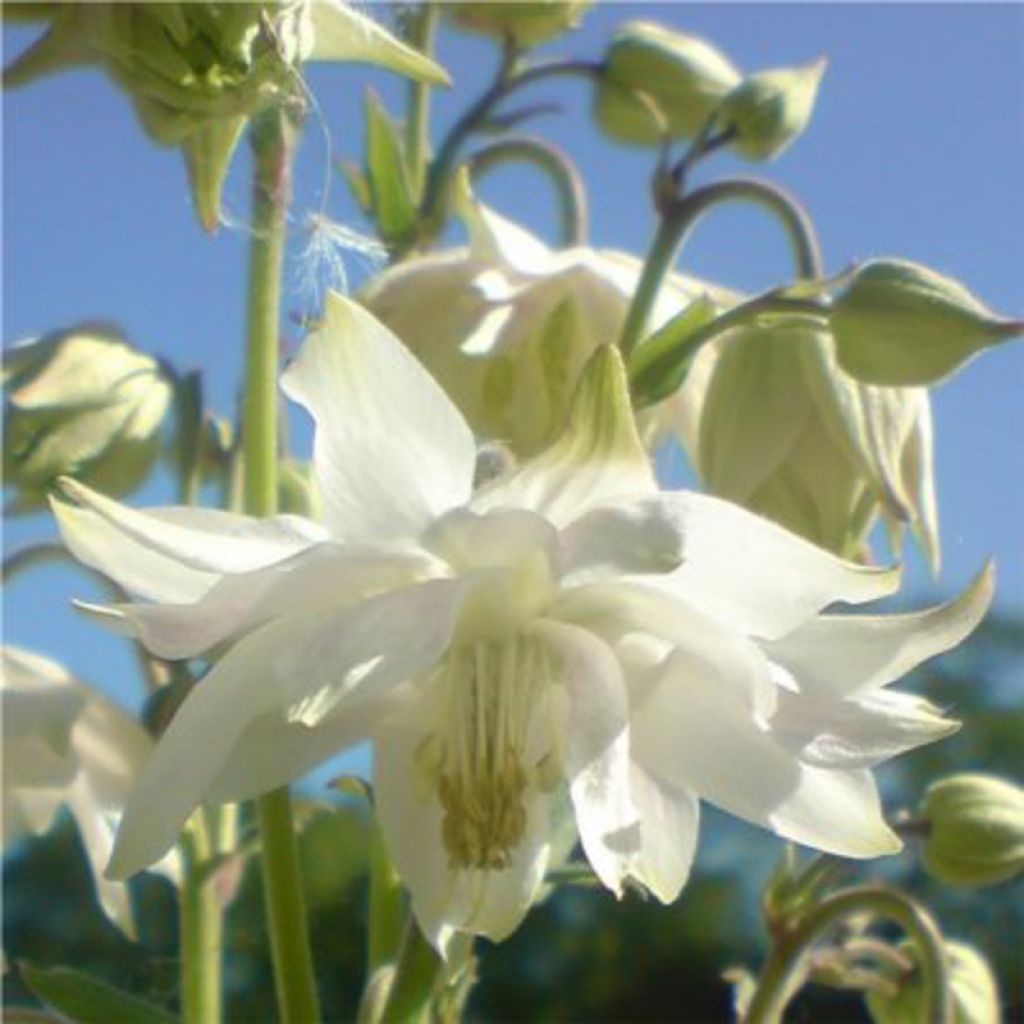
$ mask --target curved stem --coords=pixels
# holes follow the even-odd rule
[[[805,959],[812,945],[843,919],[855,914],[865,914],[885,918],[898,924],[917,945],[926,995],[924,1020],[931,1024],[948,1024],[951,1020],[947,962],[939,929],[931,917],[924,909],[904,895],[893,890],[862,887],[837,893],[825,900],[803,917],[792,931],[777,941],[760,975],[754,995],[744,1019],[744,1024],[778,1024],[788,1003],[800,986],[806,966]]]
[[[423,936],[411,913],[410,915],[393,982],[381,1020],[391,1022],[405,1022],[417,1020],[429,1003],[435,984],[444,965],[440,957]]]
[[[244,500],[246,512],[260,517],[275,513],[277,498],[277,385],[282,269],[295,128],[286,112],[274,109],[253,123],[251,140],[254,160],[252,234],[249,265],[247,346],[243,414]],[[280,1018],[284,1024],[308,1024],[319,1019],[319,1015],[297,845],[288,790],[284,788],[264,795],[258,800],[262,851],[263,882]]]
[[[559,202],[561,239],[564,246],[577,246],[585,244],[588,232],[588,213],[586,195],[581,177],[567,155],[555,145],[534,137],[513,137],[494,142],[475,152],[471,158],[470,171],[474,178],[479,178],[495,168],[510,162],[528,162],[548,176],[555,188]]]
[[[486,91],[452,127],[430,166],[421,203],[419,220],[428,239],[442,227],[446,213],[448,188],[461,147],[471,135],[482,127],[498,104],[515,91],[545,79],[569,76],[593,78],[600,74],[601,65],[583,61],[561,61],[531,68],[513,75],[513,66],[517,55],[510,50],[505,56],[492,84]]]
[[[423,187],[429,151],[430,96],[433,86],[424,80],[410,80],[408,84],[408,114],[406,122],[406,154],[415,195]],[[408,25],[405,37],[410,46],[428,57],[432,56],[439,11],[437,4],[424,2],[408,10]]]
[[[653,305],[664,280],[674,264],[687,235],[701,217],[716,205],[737,200],[757,204],[772,212],[783,226],[791,243],[798,278],[821,277],[821,263],[816,233],[811,220],[795,198],[777,186],[754,178],[735,178],[713,183],[669,203],[664,211],[622,328],[619,345],[624,357],[628,357],[642,338]]]
[[[201,807],[193,815],[181,836],[181,849],[183,857],[183,885],[179,895],[181,928],[182,1017],[185,1024],[218,1024],[221,1017],[222,994],[221,975],[222,910],[216,891],[215,878],[208,876],[205,867],[212,853],[207,818]]]

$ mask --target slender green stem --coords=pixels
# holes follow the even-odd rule
[[[277,499],[277,386],[282,273],[287,209],[290,198],[290,172],[295,128],[286,112],[274,109],[255,122],[252,131],[254,167],[252,227],[248,291],[248,322],[243,423],[245,510],[260,517],[274,513]],[[289,792],[283,788],[259,798],[264,893],[271,943],[280,1019],[285,1024],[308,1024],[319,1017],[303,890]]]
[[[408,114],[406,122],[406,156],[412,179],[414,194],[418,194],[423,187],[429,155],[429,137],[431,85],[423,80],[410,80],[408,84]],[[406,40],[413,48],[429,57],[433,52],[433,46],[439,12],[437,4],[424,1],[409,11]]]
[[[777,940],[761,973],[743,1024],[778,1024],[789,1001],[799,988],[806,976],[807,956],[813,944],[841,921],[851,915],[864,914],[887,919],[898,924],[917,945],[926,997],[924,1020],[929,1024],[949,1024],[951,1017],[947,962],[940,931],[932,918],[923,908],[901,893],[888,889],[861,887],[837,893],[820,903],[800,920],[794,929]]]
[[[183,856],[183,881],[179,899],[180,908],[182,1017],[185,1024],[218,1024],[222,1011],[222,989],[221,974],[223,921],[221,904],[217,894],[215,880],[204,869],[212,852],[206,816],[200,808],[193,815],[182,835],[180,845]]]
[[[584,77],[592,79],[600,74],[601,65],[580,61],[561,61],[534,67],[518,73],[512,73],[518,54],[510,50],[505,56],[492,84],[487,90],[450,129],[429,169],[420,208],[420,222],[427,241],[442,228],[447,212],[447,199],[449,186],[460,150],[464,143],[488,121],[497,105],[514,92],[542,80],[559,77]]]
[[[444,964],[439,955],[423,936],[414,919],[410,914],[393,983],[381,1019],[389,1024],[401,1024],[418,1019],[427,1006]]]
[[[703,187],[668,204],[663,213],[620,334],[619,345],[624,357],[628,357],[643,337],[651,311],[661,287],[690,231],[704,214],[719,204],[738,200],[757,204],[772,212],[780,221],[791,243],[798,277],[811,279],[821,276],[821,263],[815,229],[807,214],[789,193],[773,184],[750,178],[726,179]]]
[[[548,176],[555,188],[559,204],[561,239],[564,246],[576,246],[585,244],[588,232],[588,215],[586,195],[581,177],[569,157],[557,146],[535,137],[513,137],[494,142],[476,151],[471,158],[470,171],[474,178],[478,178],[495,168],[511,162],[528,162]]]

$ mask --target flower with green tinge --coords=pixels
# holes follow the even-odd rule
[[[45,505],[45,498],[59,476],[69,473],[113,494],[123,495],[142,485],[162,451],[162,427],[170,404],[172,385],[154,358],[132,347],[116,330],[100,325],[85,324],[17,344],[6,350],[3,357],[4,413],[4,477],[17,494],[7,511],[28,512]]]
[[[943,943],[949,967],[949,988],[952,1010],[947,1024],[999,1024],[1001,1019],[999,994],[996,980],[986,959],[973,947],[961,942],[947,941]],[[920,953],[917,944],[908,940],[899,944],[898,950],[912,965],[909,972],[900,973],[895,963],[882,968],[883,977],[892,982],[895,987],[891,992],[881,987],[867,994],[866,1001],[873,1024],[908,1024],[926,1020],[927,995],[920,966]]]
[[[662,429],[673,429],[689,453],[704,486],[713,493],[746,506],[844,557],[857,557],[876,517],[881,514],[898,549],[903,526],[912,528],[935,571],[939,568],[940,554],[932,461],[932,424],[929,394],[924,388],[881,387],[857,382],[837,365],[833,343],[826,330],[809,327],[803,321],[738,328],[723,335],[703,369],[703,377],[688,382],[688,400],[679,405],[667,404]]]
[[[922,861],[929,874],[946,884],[964,886],[985,886],[1006,882],[1024,874],[1024,788],[1010,781],[979,773],[963,773],[940,779],[929,786],[918,810],[918,816],[926,830],[921,849]]]
[[[587,363],[564,432],[538,456],[473,494],[476,440],[454,404],[399,340],[359,305],[331,294],[323,321],[284,374],[283,389],[315,419],[314,462],[324,503],[323,525],[286,515],[262,520],[192,507],[135,511],[70,481],[55,509],[65,540],[79,559],[111,576],[142,601],[90,611],[167,659],[223,652],[166,729],[127,806],[110,868],[114,878],[130,874],[162,856],[197,803],[248,798],[296,779],[340,749],[369,738],[374,744],[374,798],[383,833],[425,936],[441,950],[459,930],[500,939],[512,932],[540,891],[556,837],[571,823],[598,878],[617,894],[631,878],[667,902],[678,894],[691,867],[701,798],[797,842],[853,858],[893,853],[901,844],[884,821],[871,767],[956,728],[926,701],[886,687],[920,661],[956,644],[976,626],[991,597],[988,571],[956,602],[913,615],[820,615],[833,602],[865,602],[892,592],[898,573],[845,562],[743,509],[710,496],[658,490],[631,414],[624,368],[615,348],[600,347]]]
[[[740,73],[722,53],[703,39],[674,31],[655,23],[638,21],[627,23],[617,29],[606,52],[594,97],[594,116],[601,130],[617,141],[638,145],[656,146],[662,144],[666,137],[687,139],[697,136],[724,99],[741,81]]]
[[[457,208],[469,234],[469,247],[446,250],[407,260],[378,275],[359,297],[372,313],[396,333],[439,381],[479,437],[499,442],[518,455],[531,455],[550,443],[562,427],[583,366],[601,344],[616,342],[641,271],[640,261],[627,253],[579,247],[553,251],[529,232],[475,201],[462,181],[457,191]],[[652,330],[706,293],[720,306],[730,305],[733,297],[723,289],[674,274],[660,292],[652,317]],[[672,406],[683,417],[690,415],[706,357],[701,357],[690,382]]]
[[[448,81],[444,71],[431,60],[399,41],[371,18],[339,0],[257,0],[253,2],[176,3],[78,2],[37,5],[37,16],[50,22],[47,32],[4,71],[4,87],[23,85],[52,72],[83,65],[99,65],[131,98],[146,132],[160,145],[182,146],[197,211],[206,230],[213,230],[219,222],[219,198],[230,160],[248,119],[269,108],[304,102],[304,88],[298,69],[301,62],[321,60],[372,63],[414,78],[440,83]],[[19,18],[33,10],[16,4]]]
[[[132,786],[152,748],[151,738],[130,715],[75,679],[62,666],[46,658],[8,645],[0,653],[3,741],[3,848],[7,849],[25,834],[37,835],[47,831],[65,804],[74,816],[95,881],[98,899],[107,916],[129,935],[135,935],[130,896],[124,883],[106,879],[102,874],[113,847],[116,824]],[[175,853],[165,856],[159,869],[173,879],[178,871]]]

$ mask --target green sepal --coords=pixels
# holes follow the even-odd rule
[[[414,229],[417,221],[418,205],[414,196],[402,138],[398,126],[391,120],[375,93],[368,89],[366,101],[367,131],[366,140],[366,172],[374,218],[382,238],[389,242],[403,240]]]
[[[631,389],[637,409],[646,408],[670,396],[682,385],[695,354],[692,341],[695,335],[715,319],[719,308],[706,296],[700,296],[681,313],[667,322],[636,349],[629,361],[629,377]]]
[[[64,967],[35,967],[21,961],[19,966],[21,977],[34,994],[64,1017],[78,1024],[110,1024],[115,1021],[119,1024],[177,1024],[178,1018],[166,1010],[116,988],[82,971]]]
[[[220,200],[231,159],[245,128],[246,117],[238,117],[209,121],[186,138],[182,144],[194,206],[204,229],[208,232],[214,232],[220,223]]]

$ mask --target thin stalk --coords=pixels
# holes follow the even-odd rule
[[[472,176],[477,179],[495,168],[511,162],[525,162],[531,164],[547,176],[555,187],[559,207],[561,240],[564,247],[584,245],[588,234],[588,214],[586,194],[581,177],[569,157],[557,146],[535,137],[513,137],[492,143],[476,151],[471,158],[470,169]]]
[[[193,815],[182,835],[180,845],[183,857],[183,884],[179,895],[180,911],[182,1016],[185,1024],[217,1024],[222,1014],[222,987],[221,976],[223,919],[214,879],[204,870],[212,852],[205,812],[200,808]]]
[[[743,1024],[778,1024],[789,1001],[799,988],[806,975],[808,954],[813,944],[844,919],[852,915],[865,914],[890,920],[899,925],[918,947],[926,1000],[924,1019],[929,1024],[948,1024],[952,1020],[948,978],[948,966],[940,932],[933,919],[924,909],[904,895],[893,890],[862,887],[837,893],[825,900],[803,917],[792,931],[777,940],[763,968]]]
[[[400,1024],[417,1020],[427,1007],[444,964],[440,957],[423,936],[414,919],[410,914],[401,952],[387,1002],[380,1019],[391,1024]]]
[[[663,213],[622,328],[618,346],[627,358],[642,339],[654,303],[664,281],[674,264],[688,234],[703,215],[718,204],[739,200],[762,206],[776,216],[789,238],[798,277],[810,279],[821,277],[821,262],[815,229],[809,217],[794,197],[778,186],[752,178],[734,178],[707,185],[668,204]]]
[[[431,85],[424,81],[411,79],[408,84],[408,114],[406,122],[406,155],[415,195],[423,188],[429,156],[429,138]],[[413,48],[427,56],[432,56],[439,10],[435,3],[423,2],[410,12],[406,40]]]
[[[254,122],[251,135],[254,163],[252,229],[248,290],[248,320],[244,402],[243,406],[244,500],[246,512],[260,517],[275,513],[277,497],[277,386],[282,272],[287,211],[290,198],[290,174],[295,128],[286,112],[275,109]],[[262,871],[280,1020],[285,1024],[306,1024],[320,1020],[289,790],[285,788],[264,795],[258,801],[262,851]]]

